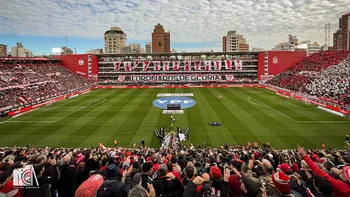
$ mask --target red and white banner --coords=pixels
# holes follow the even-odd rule
[[[240,60],[234,60],[235,68],[235,70],[242,70],[242,61]]]
[[[173,70],[175,71],[178,71],[179,70],[180,62],[181,61],[174,61],[172,62],[173,66]]]
[[[124,67],[125,71],[130,72],[131,70],[131,62],[129,61],[125,61],[124,63]]]
[[[143,71],[147,71],[148,67],[151,62],[152,61],[143,61]]]
[[[118,78],[118,82],[122,82],[125,81],[125,77],[126,79],[125,75],[119,75]]]
[[[25,96],[21,96],[17,99],[22,103],[20,104],[26,104],[28,101],[26,97]]]
[[[228,75],[230,74],[226,75],[226,81],[230,82],[234,81],[234,75]]]
[[[206,71],[210,71],[211,69],[211,65],[212,61],[211,60],[207,60],[206,62],[205,60],[205,69]]]
[[[167,61],[162,61],[163,67],[163,71],[169,71],[169,63],[171,62]]]
[[[185,71],[190,71],[191,69],[191,61],[189,60],[185,60]]]
[[[159,71],[161,66],[160,63],[160,61],[153,61],[154,66],[154,70],[157,71]]]
[[[230,60],[225,60],[225,69],[227,70],[231,70],[232,68],[232,61]]]
[[[214,66],[215,70],[221,70],[221,60],[214,60]]]
[[[195,60],[195,70],[201,70],[201,60]]]
[[[133,70],[137,70],[136,69],[140,62],[137,60],[138,61],[134,61]]]
[[[183,81],[191,82],[202,81],[223,81],[221,77],[226,75],[216,74],[153,74],[151,75],[128,75],[131,81],[138,82],[138,81],[143,82],[158,82],[162,81],[166,82]]]
[[[115,68],[115,71],[119,71],[121,63],[120,61],[116,62],[114,64]]]

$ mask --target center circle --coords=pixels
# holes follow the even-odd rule
[[[157,98],[157,99],[153,101],[153,105],[158,108],[165,109],[167,109],[168,104],[180,104],[182,110],[183,109],[184,109],[192,107],[196,104],[196,101],[194,99],[186,97],[177,96],[173,96],[171,97],[167,97]]]

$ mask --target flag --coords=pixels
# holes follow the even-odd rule
[[[125,71],[130,72],[131,70],[131,62],[129,61],[125,62],[124,63],[124,67]]]
[[[148,67],[151,62],[152,61],[143,61],[143,71],[147,71]]]
[[[169,61],[162,61],[163,67],[163,71],[169,71]]]
[[[180,61],[174,61],[172,62],[173,66],[173,70],[175,71],[178,71],[179,69]]]
[[[221,60],[214,60],[214,62],[215,68],[214,66],[215,70],[221,70]]]
[[[235,68],[237,70],[242,70],[242,61],[240,60],[234,60]]]
[[[24,96],[20,96],[18,99],[22,105],[26,103],[27,103],[27,98]]]
[[[119,62],[116,62],[114,63],[115,67],[115,71],[119,71],[119,70],[121,63],[122,62],[117,61]]]
[[[206,62],[205,60],[205,70],[207,71],[211,70],[211,65],[212,61],[211,60],[207,60]]]
[[[134,70],[136,70],[136,66],[137,67],[139,63],[138,59],[137,61],[134,61],[133,71]]]
[[[118,78],[118,82],[122,82],[125,81],[125,77],[126,79],[125,75],[119,75]]]
[[[160,69],[160,61],[153,61],[154,67],[154,71],[159,71]]]
[[[191,61],[189,60],[185,60],[185,69],[186,71],[190,71],[191,69]]]
[[[201,61],[199,60],[195,60],[195,70],[201,70]]]
[[[227,70],[231,70],[232,68],[232,61],[230,60],[225,60],[225,69]]]
[[[226,75],[226,81],[230,82],[234,81],[234,75]]]

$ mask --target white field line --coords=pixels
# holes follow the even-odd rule
[[[251,101],[251,99],[250,101],[251,97],[248,97],[247,100],[249,102],[252,104],[263,107],[265,107],[265,106]]]
[[[318,124],[322,123],[331,124],[349,124],[350,122],[350,121],[315,121],[317,120],[313,121],[300,121],[296,120],[293,118],[273,108],[260,101],[257,100],[242,92],[241,93],[245,95],[249,98],[253,99],[258,102],[265,106],[266,107],[267,107],[280,114],[292,120],[297,123],[304,124]],[[251,103],[255,104],[252,102],[251,102]]]
[[[301,107],[288,101],[286,101],[282,99],[275,96],[270,96],[272,97],[279,100],[291,105],[292,105],[298,108],[303,109],[309,109],[307,110],[311,109],[315,109],[316,108],[305,107]]]
[[[51,121],[39,121],[41,120],[35,121],[21,121],[13,120],[14,121],[11,120],[6,122],[23,122],[38,123],[54,123],[59,121],[74,113],[83,109],[97,104],[101,104],[105,102],[105,97],[104,99],[103,97],[102,102],[89,104],[82,107],[78,109],[73,111],[70,113],[66,114],[66,115],[59,118],[55,120]]]

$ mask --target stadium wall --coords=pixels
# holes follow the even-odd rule
[[[60,59],[62,65],[71,71],[82,76],[83,77],[87,79],[93,78],[97,78],[98,72],[98,61],[97,56],[93,55],[90,55],[91,59],[91,73],[89,73],[89,67],[88,54],[75,54],[71,55],[58,55],[53,57]]]
[[[305,51],[294,51],[296,52],[290,51],[268,51],[268,52],[259,53],[258,56],[258,79],[261,80],[265,74],[266,74],[271,77],[272,77],[282,72],[293,65],[294,64],[302,60],[307,57],[307,52]],[[267,53],[267,63],[265,60],[265,55]],[[267,74],[265,71],[265,65],[267,65]]]

